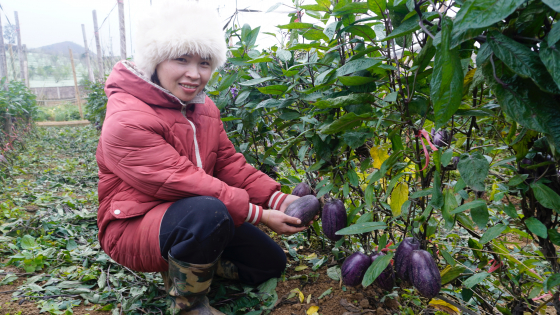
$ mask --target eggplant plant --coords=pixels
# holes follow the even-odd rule
[[[277,175],[285,193],[302,181],[308,182],[318,198],[335,198],[343,201],[347,213],[345,227],[334,232],[342,239],[325,238],[316,224],[317,239],[347,252],[369,254],[391,242],[390,251],[409,237],[417,238],[420,249],[431,255],[442,274],[442,292],[490,313],[510,314],[508,310],[538,308],[531,299],[550,291],[555,302],[559,300],[560,268],[555,247],[559,245],[560,182],[557,171],[560,152],[560,25],[558,19],[560,8],[554,1],[529,0],[496,1],[470,0],[451,1],[318,0],[304,5],[294,1],[295,11],[276,33],[261,33],[259,28],[228,24],[227,33],[231,56],[227,65],[209,81],[207,90],[222,112],[222,120],[236,148],[257,168]],[[370,286],[390,263],[392,253],[378,263],[371,264],[361,283]],[[279,43],[269,48],[259,47],[257,37],[274,36]],[[536,247],[508,243],[507,234],[533,241]]]

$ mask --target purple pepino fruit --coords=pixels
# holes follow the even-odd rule
[[[436,263],[430,253],[424,250],[414,250],[410,256],[409,265],[409,275],[413,285],[421,295],[429,299],[431,299],[437,295],[441,288],[441,278],[439,270]]]
[[[311,188],[307,183],[303,182],[301,182],[294,188],[291,194],[297,196],[302,197],[308,195],[314,195],[314,194]]]
[[[346,227],[347,221],[347,215],[345,207],[342,201],[337,199],[333,199],[325,204],[323,208],[322,217],[322,222],[323,232],[330,240],[335,241],[339,240],[344,236],[334,234],[339,230]]]
[[[344,284],[348,286],[356,286],[362,283],[363,278],[367,270],[371,264],[371,260],[369,256],[361,252],[356,252],[346,258],[341,268],[341,272]]]
[[[446,130],[441,130],[437,132],[433,138],[433,144],[439,147],[447,147],[451,140],[450,133]]]
[[[301,227],[306,225],[318,214],[320,207],[319,201],[315,196],[311,195],[307,195],[299,198],[290,204],[286,209],[285,214],[289,216],[298,218],[302,221],[300,225],[293,225],[291,226]]]
[[[409,278],[408,271],[409,261],[412,251],[420,249],[420,245],[419,241],[411,237],[404,239],[398,247],[395,253],[394,259],[396,272],[397,276],[404,281],[411,282]]]
[[[395,274],[393,268],[393,267],[390,263],[385,269],[378,277],[375,281],[374,283],[379,287],[385,290],[390,291],[394,287],[395,281]],[[376,252],[378,253],[373,253],[370,257],[372,263],[378,258],[385,255],[385,253],[381,252]]]

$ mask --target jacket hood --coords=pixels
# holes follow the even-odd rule
[[[146,104],[169,108],[180,109],[188,105],[179,99],[166,89],[152,82],[142,71],[137,68],[135,64],[126,60],[117,63],[114,67],[106,82],[105,91],[107,98],[116,93],[123,92],[131,95],[137,98]],[[204,104],[206,96],[204,92],[201,92],[192,100],[187,104]]]
[[[153,73],[157,65],[165,60],[177,58],[184,54],[198,54],[202,57],[209,58],[213,70],[224,64],[226,60],[227,46],[221,20],[216,9],[210,7],[202,1],[172,0],[163,0],[156,3],[142,16],[138,20],[136,42],[136,51],[134,60],[139,68],[150,77]]]

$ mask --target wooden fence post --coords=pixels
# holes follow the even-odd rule
[[[1,71],[0,76],[2,77],[6,77],[6,83],[5,88],[7,88],[7,84],[9,81],[8,76],[8,72],[6,54],[4,40],[3,36],[0,36],[0,67]],[[3,34],[1,19],[0,17],[0,34]]]
[[[12,69],[13,75],[13,79],[17,81],[17,74],[15,66],[14,54],[13,51],[12,44],[9,44],[9,50],[11,62]]]
[[[99,30],[97,20],[96,10],[93,10],[92,15],[93,13],[94,31],[96,41],[97,55],[98,59],[99,75],[100,82],[104,80],[104,74],[103,59],[100,42],[99,35]]]
[[[81,103],[81,101],[76,74],[73,58],[72,50],[69,47],[69,52],[72,69],[75,86],[75,91],[78,104],[79,108],[80,116],[83,121],[84,118]]]
[[[18,53],[20,68],[20,74],[22,82],[26,83],[25,77],[24,64],[23,49],[21,39],[21,34],[19,22],[18,13],[17,11],[14,12],[15,16],[16,30],[17,35]]]
[[[27,55],[27,48],[25,44],[23,46],[23,54],[24,72],[25,83],[28,88],[30,87],[29,76],[28,60]]]
[[[120,42],[121,60],[126,60],[127,56],[126,49],[126,40],[125,29],[124,8],[124,0],[117,0],[118,4],[119,18]]]
[[[82,24],[82,30],[84,42],[85,52],[86,60],[88,69],[89,79],[92,83],[94,81],[94,77],[92,68],[91,66],[89,52],[87,40],[85,29],[85,26],[86,25]]]

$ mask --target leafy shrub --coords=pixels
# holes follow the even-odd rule
[[[106,108],[108,99],[104,91],[105,82],[94,81],[96,82],[89,82],[86,88],[89,92],[85,109],[85,117],[93,124],[101,128],[102,125],[105,118]]]
[[[37,121],[66,121],[81,120],[78,105],[67,102],[66,103],[50,107],[40,107],[37,116]]]
[[[532,299],[550,291],[555,301],[560,297],[560,266],[554,245],[559,246],[560,183],[557,172],[560,143],[560,70],[558,8],[549,1],[524,0],[489,2],[470,0],[453,2],[368,0],[364,2],[316,0],[315,4],[298,6],[289,23],[279,27],[283,33],[274,34],[281,44],[259,51],[256,45],[259,28],[228,28],[231,57],[228,64],[208,82],[207,92],[223,112],[222,118],[234,145],[256,167],[276,176],[287,188],[305,180],[317,191],[317,197],[332,195],[345,200],[348,211],[348,227],[337,233],[347,236],[332,246],[336,257],[340,247],[368,252],[390,243],[397,244],[406,237],[416,237],[437,260],[443,272],[443,291],[488,312],[510,314],[509,310],[536,310]],[[449,131],[449,141],[439,148],[431,144],[431,129]],[[509,243],[506,234],[533,240],[535,247]],[[362,285],[370,285],[375,279],[373,270],[368,270]],[[316,21],[300,22],[303,10]]]

